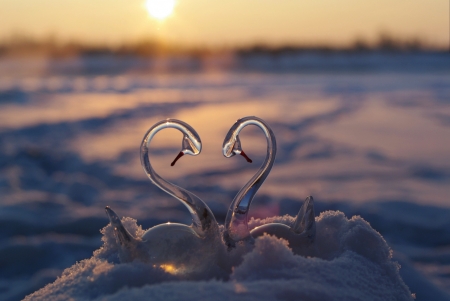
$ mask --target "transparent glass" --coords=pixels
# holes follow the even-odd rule
[[[182,268],[191,271],[202,269],[204,265],[216,263],[218,254],[214,251],[219,249],[217,245],[221,240],[218,224],[210,208],[198,197],[192,193],[167,181],[157,174],[151,164],[149,156],[149,145],[153,137],[160,131],[166,128],[175,128],[183,133],[182,149],[172,164],[173,166],[177,160],[184,155],[198,155],[201,151],[202,146],[200,138],[196,131],[189,125],[182,121],[174,119],[166,119],[155,124],[146,133],[141,144],[141,163],[146,174],[153,184],[183,203],[188,209],[191,214],[193,222],[191,226],[175,223],[160,224],[149,229],[140,237],[135,239],[126,229],[115,212],[109,206],[105,209],[119,241],[127,253],[127,257],[129,261],[136,259],[163,267],[169,266],[177,270]],[[200,263],[197,258],[203,259]],[[205,254],[202,256],[203,250]]]
[[[315,215],[314,208],[314,201],[312,196],[308,196],[301,207],[291,226],[280,223],[269,223],[255,228],[250,231],[253,238],[264,235],[266,233],[287,240],[291,249],[292,249],[294,253],[299,254],[304,248],[309,246],[314,242],[316,233]]]
[[[256,193],[263,183],[272,169],[276,155],[276,141],[275,136],[269,125],[263,119],[253,116],[249,116],[240,119],[232,126],[227,134],[223,144],[223,155],[228,158],[238,154],[244,156],[248,162],[252,162],[243,151],[239,137],[240,130],[249,125],[255,125],[261,128],[266,137],[267,143],[267,151],[265,159],[260,168],[247,184],[242,187],[232,202],[227,213],[225,223],[224,240],[230,250],[240,241],[248,241],[253,239],[266,233],[272,235],[288,240],[291,247],[295,246],[300,247],[314,242],[316,228],[315,223],[314,208],[314,204],[312,196],[307,197],[295,219],[292,226],[279,223],[272,223],[266,224],[249,231],[248,226],[248,214],[251,203]]]
[[[228,158],[238,154],[244,156],[249,161],[248,157],[243,152],[239,138],[239,134],[243,128],[250,125],[254,125],[260,128],[263,132],[267,141],[267,150],[264,162],[254,176],[240,190],[233,200],[228,210],[225,223],[224,239],[229,248],[233,247],[236,242],[251,239],[250,232],[248,228],[248,214],[251,203],[256,193],[266,179],[272,168],[276,155],[276,141],[274,133],[264,120],[254,116],[248,116],[240,119],[231,127],[226,136],[223,145],[223,155]]]

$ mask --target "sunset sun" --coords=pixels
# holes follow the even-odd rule
[[[177,0],[146,0],[145,5],[149,15],[159,20],[162,20],[168,17],[173,11],[176,1]]]

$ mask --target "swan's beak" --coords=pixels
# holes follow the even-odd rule
[[[243,150],[241,150],[240,155],[244,157],[248,163],[252,163],[252,160],[247,156]]]
[[[248,163],[252,163],[252,161],[246,154],[243,150],[242,148],[242,144],[241,143],[238,134],[236,137],[236,140],[233,147],[233,153],[236,154],[240,155],[244,157]]]
[[[185,152],[181,151],[179,153],[173,161],[172,160],[171,166],[174,166],[177,161],[185,154],[183,153]]]
[[[171,166],[174,166],[177,161],[184,155],[186,154],[195,156],[201,153],[201,142],[198,140],[192,140],[189,136],[185,135],[183,136],[182,145],[182,149],[173,161],[172,160]]]
[[[238,135],[234,137],[236,138],[230,140],[226,143],[224,143],[223,150],[223,155],[228,158],[232,157],[236,155],[240,155],[244,157],[248,163],[252,163],[252,161],[246,154],[243,150],[241,144],[240,140]]]

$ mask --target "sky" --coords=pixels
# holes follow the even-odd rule
[[[350,43],[359,37],[373,42],[383,31],[404,39],[416,37],[436,45],[445,46],[449,44],[449,0],[340,0],[181,0],[177,0],[173,13],[164,20],[158,20],[152,17],[146,9],[145,0],[0,0],[0,38],[4,39],[14,33],[20,33],[40,37],[55,36],[62,40],[73,39],[92,42],[113,44],[145,38],[153,38],[190,45],[208,46],[206,45],[226,46],[245,45],[257,43],[276,44],[296,43],[303,44],[311,44],[324,43],[338,45]]]

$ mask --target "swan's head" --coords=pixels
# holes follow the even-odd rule
[[[269,146],[272,150],[271,151],[275,156],[276,149],[276,145],[274,135],[272,131],[268,125],[261,119],[255,116],[248,116],[240,119],[235,122],[228,132],[224,140],[223,145],[223,155],[228,158],[238,154],[243,156],[247,161],[247,162],[252,163],[252,161],[245,153],[242,149],[240,140],[239,139],[239,134],[241,130],[245,127],[249,125],[255,125],[262,129],[265,135],[268,140]]]
[[[199,136],[197,135],[190,135],[186,134],[183,136],[182,145],[182,153],[190,155],[195,155],[193,156],[200,154],[202,148],[202,144]]]
[[[177,127],[183,134],[182,144],[182,148],[178,155],[177,156],[171,164],[171,166],[174,166],[178,159],[182,157],[182,156],[186,154],[195,156],[199,154],[200,154],[202,147],[202,143],[198,134],[193,128],[188,125],[189,124],[184,123],[184,127]],[[181,123],[183,122],[179,121],[177,121]]]
[[[240,140],[238,135],[230,130],[230,131],[224,141],[223,146],[223,155],[228,158],[232,157],[236,155],[240,155],[244,157],[247,161],[247,162],[252,163],[252,161],[245,153],[242,148]]]

